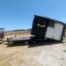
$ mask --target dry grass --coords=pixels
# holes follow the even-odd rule
[[[66,50],[64,50],[62,51],[66,52]]]

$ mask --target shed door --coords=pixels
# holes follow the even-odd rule
[[[54,28],[50,27],[47,27],[47,29],[45,37],[48,38],[58,40],[62,39],[61,38],[63,27],[63,25],[58,23],[55,23]]]
[[[54,28],[50,27],[47,27],[47,29],[45,37],[49,38],[53,38],[54,34]]]
[[[58,23],[56,23],[54,29],[54,39],[58,40],[62,39],[61,38],[63,27],[63,25]]]

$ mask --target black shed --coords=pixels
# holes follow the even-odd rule
[[[57,20],[46,17],[38,15],[35,14],[34,17],[32,27],[31,34],[39,37],[47,38],[56,40],[61,41],[62,41],[64,33],[65,27],[65,23],[62,22]]]

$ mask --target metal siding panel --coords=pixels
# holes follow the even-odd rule
[[[54,32],[54,28],[48,27],[47,28],[47,29],[45,37],[48,38],[53,38]]]
[[[55,28],[47,27],[47,28],[45,37],[48,38],[57,40],[61,40],[62,33],[63,29],[63,25],[62,24],[56,23],[54,27]]]
[[[54,39],[58,40],[62,39],[61,38],[63,27],[63,25],[58,23],[56,24],[55,25],[54,35]]]

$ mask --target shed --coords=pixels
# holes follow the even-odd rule
[[[47,17],[38,15],[35,14],[34,17],[32,27],[31,34],[36,36],[46,38],[55,40],[62,41],[64,33],[65,27],[65,23],[64,23],[61,21]]]

